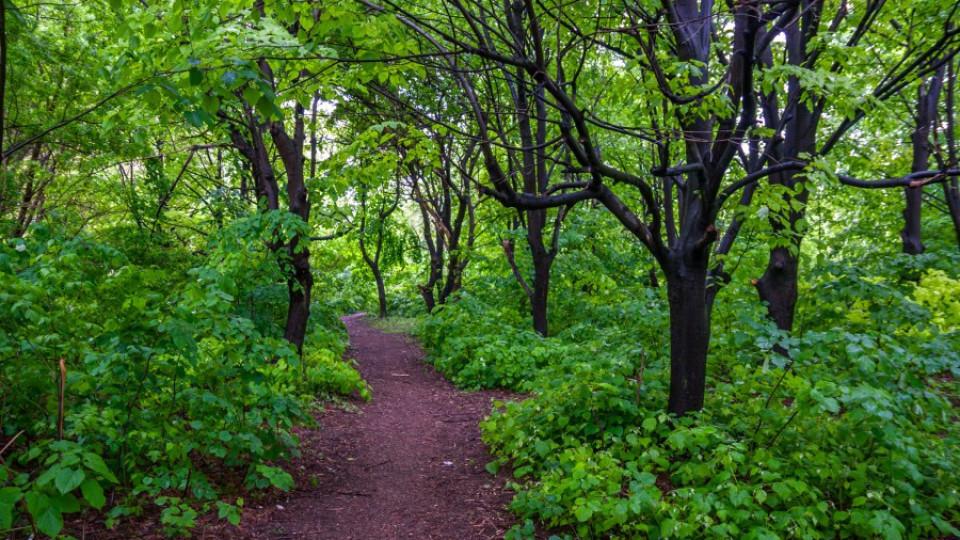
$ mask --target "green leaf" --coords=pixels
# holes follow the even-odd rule
[[[500,467],[500,462],[495,460],[488,462],[485,466],[485,470],[492,475],[498,474]]]
[[[100,484],[96,480],[88,478],[81,483],[80,487],[84,500],[91,506],[96,509],[102,509],[106,502],[106,500],[103,489]]]
[[[189,69],[189,81],[192,86],[198,86],[203,82],[204,76],[203,72],[199,69],[195,67]]]
[[[249,85],[242,91],[242,97],[244,101],[251,105],[256,104],[260,98],[260,93],[254,85]]]
[[[218,508],[218,517],[221,519],[226,518],[228,522],[235,526],[239,526],[241,519],[241,512],[238,507],[230,504],[219,501],[215,503]]]
[[[68,493],[69,494],[55,495],[50,497],[51,506],[55,508],[62,513],[69,513],[78,512],[80,509],[80,504],[78,499],[72,494]]]
[[[593,514],[593,510],[589,507],[585,506],[579,506],[575,511],[575,516],[579,522],[584,522],[588,521]]]
[[[0,531],[6,530],[12,528],[12,511],[16,504],[23,496],[20,489],[13,487],[0,488]]]
[[[86,476],[83,471],[79,469],[62,469],[57,475],[54,480],[54,484],[60,493],[65,494],[70,492],[80,486]]]
[[[51,501],[46,495],[34,492],[30,492],[26,496],[27,507],[38,530],[43,533],[54,538],[62,530],[63,524],[62,514],[59,509],[52,506]]]
[[[117,479],[107,466],[101,457],[95,454],[87,453],[83,455],[83,461],[88,470],[92,471],[99,474],[111,483],[117,483]]]

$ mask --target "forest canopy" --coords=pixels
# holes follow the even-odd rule
[[[509,465],[518,524],[507,537],[532,538],[542,530],[561,538],[945,538],[960,534],[960,385],[960,152],[957,104],[960,3],[953,0],[602,0],[583,2],[556,0],[97,0],[57,3],[0,1],[0,537],[78,535],[73,517],[93,515],[105,530],[152,519],[166,535],[186,534],[209,516],[241,526],[245,497],[294,487],[286,462],[298,454],[298,428],[323,423],[322,404],[377,397],[345,355],[349,339],[339,316],[360,312],[407,321],[436,369],[463,389],[499,388],[517,392],[517,400],[494,404],[481,427],[494,472]]]

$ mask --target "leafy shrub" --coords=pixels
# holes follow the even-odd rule
[[[520,316],[506,309],[498,310],[465,293],[458,302],[442,307],[432,317],[425,319],[417,334],[426,347],[435,352],[427,360],[457,384],[472,389],[501,387],[519,389],[543,367],[560,360],[566,351],[558,342],[544,339],[532,330],[519,328]]]
[[[240,516],[237,506],[218,500],[224,487],[214,481],[225,468],[243,480],[246,487],[290,489],[291,476],[271,463],[295,455],[297,441],[289,428],[313,422],[308,409],[317,394],[370,393],[354,368],[338,359],[346,346],[343,324],[319,305],[314,310],[321,322],[311,328],[303,361],[285,341],[258,328],[238,305],[255,252],[214,247],[210,259],[179,276],[133,264],[123,253],[84,238],[68,238],[37,226],[28,240],[15,240],[0,247],[0,310],[9,315],[0,321],[0,427],[5,441],[13,441],[0,462],[0,532],[27,518],[40,532],[54,537],[63,527],[63,515],[89,507],[106,510],[105,491],[117,489],[118,496],[107,512],[111,521],[141,512],[145,503],[163,506],[162,521],[174,532],[193,526],[197,514],[215,508],[234,523]],[[61,372],[66,374],[62,395],[59,388]]]
[[[420,335],[433,353],[432,361],[462,386],[473,387],[502,385],[532,393],[533,397],[500,405],[482,425],[483,437],[497,458],[488,468],[510,463],[517,479],[512,509],[525,520],[508,537],[527,538],[538,521],[566,536],[586,538],[823,538],[848,537],[921,538],[960,534],[960,480],[951,472],[960,468],[956,414],[948,397],[960,372],[960,335],[950,328],[952,279],[936,272],[924,273],[919,285],[876,278],[829,263],[806,284],[810,300],[804,334],[790,337],[775,328],[752,298],[735,295],[717,309],[709,369],[708,408],[696,415],[676,419],[664,413],[668,389],[665,318],[659,314],[658,293],[634,290],[618,306],[587,306],[581,313],[591,324],[571,322],[552,339],[524,339],[526,320],[514,312],[487,307],[480,299],[468,297],[423,323]],[[536,361],[538,348],[554,351],[547,361]],[[787,348],[789,358],[774,352],[775,344]]]

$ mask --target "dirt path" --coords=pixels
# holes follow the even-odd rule
[[[257,539],[478,539],[501,538],[514,521],[505,509],[512,495],[501,491],[505,478],[491,476],[483,469],[489,458],[481,441],[478,423],[489,410],[491,400],[510,397],[504,392],[463,393],[422,362],[424,352],[409,338],[400,334],[386,334],[369,326],[357,316],[344,317],[350,335],[352,352],[366,381],[373,387],[373,402],[358,404],[358,411],[331,410],[320,417],[321,429],[302,433],[303,458],[293,462],[299,487],[271,507],[253,511],[244,528],[246,537]]]

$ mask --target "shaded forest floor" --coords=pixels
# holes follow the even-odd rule
[[[302,456],[286,468],[297,478],[297,489],[244,511],[243,537],[253,539],[341,539],[400,538],[473,539],[501,538],[514,521],[505,508],[512,495],[501,490],[507,477],[492,477],[483,467],[491,459],[480,439],[478,424],[489,411],[491,400],[509,398],[509,393],[485,391],[464,394],[422,361],[424,353],[407,335],[385,333],[370,326],[359,316],[344,317],[350,336],[351,354],[366,381],[372,386],[374,399],[369,403],[355,402],[356,409],[332,408],[318,418],[322,428],[300,432]]]

